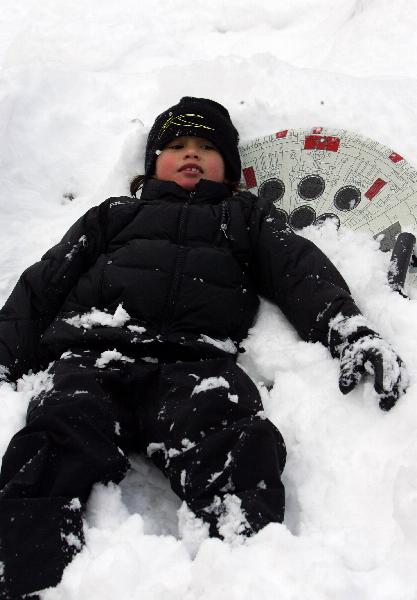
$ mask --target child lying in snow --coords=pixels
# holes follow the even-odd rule
[[[250,536],[269,523],[284,520],[284,490],[280,479],[285,462],[285,445],[277,428],[262,415],[262,404],[256,386],[236,364],[237,353],[258,309],[258,293],[278,304],[303,339],[323,342],[341,362],[340,389],[347,394],[366,372],[373,374],[382,410],[390,410],[405,387],[405,367],[390,346],[370,329],[351,297],[345,281],[324,254],[310,242],[283,226],[272,204],[237,189],[241,171],[237,132],[226,109],[215,101],[186,97],[158,117],[148,137],[144,174],[131,182],[133,195],[142,187],[141,198],[110,198],[81,217],[58,244],[37,263],[24,272],[0,314],[0,377],[11,382],[29,370],[48,366],[54,386],[31,400],[26,426],[14,436],[5,455],[0,479],[0,525],[5,594],[25,594],[59,582],[64,567],[82,546],[82,511],[94,482],[120,482],[129,467],[128,451],[146,452],[169,479],[173,489],[208,526],[211,535],[224,537],[228,513],[239,506],[241,519],[236,532]]]

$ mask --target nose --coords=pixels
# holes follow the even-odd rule
[[[194,144],[189,144],[185,149],[185,154],[186,158],[199,158],[199,151],[198,147]]]

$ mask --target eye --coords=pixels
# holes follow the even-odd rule
[[[181,149],[185,146],[184,145],[179,143],[175,143],[167,146],[167,148],[177,150]]]
[[[210,144],[202,144],[201,147],[202,149],[207,150],[212,150],[217,151],[217,149],[214,145]]]

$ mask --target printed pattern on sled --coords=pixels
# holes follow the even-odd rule
[[[378,239],[382,250],[387,251],[394,247],[396,237],[402,231],[417,232],[417,170],[400,154],[376,141],[350,131],[320,127],[308,129],[289,129],[249,141],[240,146],[244,182],[249,189],[260,196],[270,198],[282,213],[282,217],[295,230],[331,219],[352,229],[369,231]],[[409,283],[417,286],[417,267],[410,267]]]

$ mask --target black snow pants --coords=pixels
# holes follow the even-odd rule
[[[82,512],[94,483],[121,482],[129,467],[127,452],[145,452],[169,479],[173,490],[195,514],[209,524],[210,535],[224,537],[228,511],[232,504],[240,509],[242,517],[237,533],[251,535],[270,522],[283,522],[285,500],[281,476],[285,461],[285,446],[279,430],[263,416],[261,400],[255,385],[237,365],[233,357],[222,356],[214,359],[170,362],[163,360],[131,358],[92,351],[80,350],[65,353],[50,369],[53,384],[34,398],[29,405],[26,426],[14,436],[4,456],[0,479],[0,559],[4,564],[0,578],[0,598],[12,598],[58,584],[65,567],[83,546]]]

